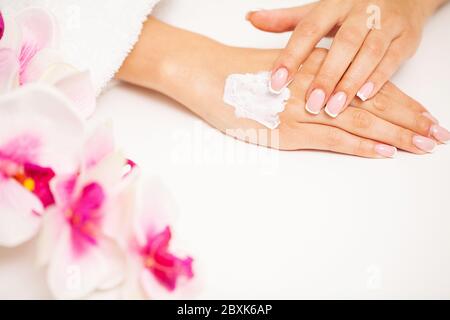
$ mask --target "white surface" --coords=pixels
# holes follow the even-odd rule
[[[113,117],[118,140],[129,156],[140,164],[148,174],[158,173],[174,193],[182,212],[176,231],[182,247],[191,252],[197,261],[205,286],[199,298],[450,298],[450,146],[440,146],[435,154],[421,157],[403,153],[395,160],[377,161],[319,152],[259,153],[259,161],[230,161],[233,157],[214,157],[215,148],[231,140],[204,125],[175,103],[157,94],[119,84],[100,98],[100,115]],[[266,35],[253,29],[243,18],[247,9],[258,7],[290,6],[302,1],[182,0],[165,0],[157,10],[157,16],[170,23],[211,36],[227,43],[245,46],[273,47],[284,45],[288,35]],[[394,82],[411,95],[423,103],[445,124],[450,125],[450,81],[449,36],[450,6],[446,6],[428,25],[421,48],[416,56],[397,75]],[[0,297],[47,297],[42,272],[31,269],[31,244],[14,251],[0,249]],[[240,151],[255,151],[256,147],[238,143]],[[185,155],[183,162],[177,159],[181,153]]]

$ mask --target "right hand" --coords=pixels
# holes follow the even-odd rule
[[[316,49],[296,76],[290,87],[292,96],[281,116],[280,137],[284,143],[282,147],[288,149],[302,149],[325,150],[372,158],[390,157],[395,155],[396,148],[416,154],[423,154],[433,152],[438,141],[443,142],[450,140],[450,133],[439,125],[423,106],[403,93],[391,83],[387,83],[375,97],[365,102],[361,102],[355,99],[339,118],[335,119],[326,116],[323,112],[317,116],[310,115],[304,108],[307,91],[327,53],[326,49]]]

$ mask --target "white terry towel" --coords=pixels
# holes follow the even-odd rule
[[[44,7],[54,14],[58,20],[61,31],[61,51],[66,62],[81,70],[90,70],[97,95],[114,76],[137,41],[144,23],[155,5],[160,0],[0,0],[0,8],[7,7],[19,10],[28,6],[37,6]]]

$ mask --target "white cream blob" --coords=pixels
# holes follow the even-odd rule
[[[269,90],[269,86],[271,74],[270,72],[262,72],[255,74],[233,74],[228,77],[225,84],[224,95],[223,99],[225,103],[234,107],[237,118],[246,118],[254,120],[271,129],[277,128],[280,124],[279,113],[283,112],[287,101],[290,97],[290,90],[287,88],[283,89],[280,94],[274,94]]]

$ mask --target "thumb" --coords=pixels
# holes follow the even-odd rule
[[[303,19],[318,3],[312,3],[307,5],[291,8],[265,10],[263,9],[251,11],[246,16],[247,20],[255,27],[261,30],[269,32],[279,33],[294,30],[302,18]]]

